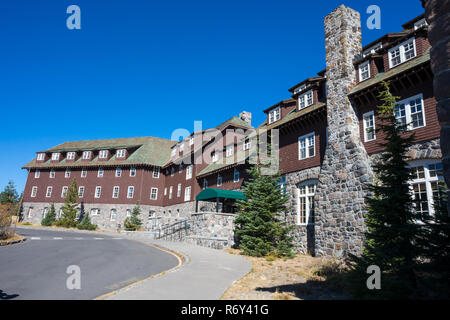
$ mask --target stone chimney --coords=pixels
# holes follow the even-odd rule
[[[315,254],[319,256],[328,255],[339,257],[345,256],[349,253],[360,255],[364,240],[362,232],[365,231],[364,217],[366,210],[364,199],[368,192],[366,184],[373,175],[368,155],[360,139],[358,118],[352,105],[347,96],[348,89],[356,80],[356,71],[352,62],[355,56],[361,52],[361,26],[359,13],[352,9],[341,5],[325,18],[326,71],[327,83],[327,116],[329,137],[320,173],[315,202]]]
[[[239,118],[247,123],[249,124],[247,125],[251,125],[251,121],[252,115],[251,113],[246,111],[242,111],[239,115]]]

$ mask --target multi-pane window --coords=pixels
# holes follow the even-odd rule
[[[120,149],[116,151],[116,157],[119,158],[124,158],[126,154],[126,150],[124,149]]]
[[[78,196],[79,198],[83,198],[84,194],[85,188],[84,186],[80,186],[78,190]]]
[[[185,192],[184,201],[190,201],[191,195],[191,187],[189,186],[185,188]]]
[[[122,173],[122,169],[120,168],[116,168],[116,172],[115,176],[117,177],[121,177]]]
[[[370,79],[370,60],[359,65],[359,77],[360,81],[363,81],[368,79],[369,77]]]
[[[375,122],[374,111],[370,111],[370,112],[363,114],[363,120],[364,140],[365,142],[374,140],[376,139],[375,130]]]
[[[94,197],[96,198],[100,198],[101,196],[101,186],[96,186]]]
[[[83,168],[81,171],[81,178],[85,178],[87,175],[87,169]]]
[[[75,152],[68,152],[67,155],[67,160],[71,160],[75,159]]]
[[[310,181],[300,184],[297,190],[298,194],[297,222],[298,225],[305,225],[311,222],[310,216],[312,217],[314,210],[314,197],[317,185],[317,181]]]
[[[236,168],[234,171],[233,178],[233,182],[238,182],[240,179],[240,173]]]
[[[300,110],[313,104],[313,92],[314,91],[310,90],[309,91],[299,96],[299,110]]]
[[[154,167],[153,170],[153,178],[159,178],[160,172],[160,168],[158,167]]]
[[[251,145],[251,142],[249,138],[245,138],[244,140],[243,147],[244,152],[245,150],[249,150]]]
[[[415,41],[414,37],[393,48],[389,50],[389,63],[391,68],[392,68],[398,65],[411,59],[416,56]]]
[[[96,208],[92,208],[91,210],[91,214],[92,216],[96,216],[100,214],[100,209]]]
[[[104,159],[108,157],[108,150],[101,150],[99,153],[99,157],[100,159]]]
[[[171,187],[170,185],[169,192],[169,199],[172,199],[173,189],[172,185]]]
[[[65,178],[70,178],[71,171],[68,167],[65,171]]]
[[[269,112],[269,124],[277,121],[280,120],[281,116],[280,107],[278,107],[270,111]]]
[[[422,162],[414,162],[410,164],[411,172],[412,173],[411,190],[414,203],[414,209],[419,213],[426,215],[434,213],[434,200],[439,199],[443,189],[440,188],[439,181],[443,180],[442,163],[434,161]]]
[[[119,192],[120,188],[119,186],[115,186],[114,185],[113,190],[112,198],[118,198],[119,196]]]
[[[221,186],[222,184],[222,178],[221,174],[218,174],[217,177],[217,186]]]
[[[61,194],[62,199],[63,198],[65,198],[67,194],[68,188],[67,186],[63,186]]]
[[[117,212],[116,209],[111,209],[110,214],[110,221],[116,221]]]
[[[87,160],[91,158],[92,152],[90,151],[84,151],[82,157],[82,159]]]
[[[36,170],[35,172],[35,176],[33,177],[38,178],[40,177],[40,170]]]
[[[178,183],[177,190],[177,197],[180,197],[181,195],[182,188],[180,183],[179,185]]]
[[[299,137],[298,141],[299,145],[299,160],[304,159],[315,156],[315,134],[313,131],[312,133]]]
[[[136,168],[130,168],[130,177],[135,177],[136,175]]]
[[[188,165],[186,168],[186,180],[191,179],[192,177],[192,165]]]
[[[423,104],[423,100],[422,93],[418,95],[398,102],[395,106],[395,115],[398,124],[403,126],[406,125],[408,130],[419,128],[425,126],[425,118]]]
[[[61,153],[52,153],[52,160],[59,160],[60,154]]]
[[[201,188],[206,189],[208,186],[208,181],[205,177],[203,180],[203,187]]]
[[[52,191],[52,187],[50,186],[48,186],[46,192],[46,196],[47,198],[51,197]]]
[[[43,153],[38,153],[37,158],[37,160],[41,161],[45,159],[45,154]]]
[[[234,153],[234,145],[230,145],[226,147],[226,157],[229,157],[233,155]]]
[[[158,188],[151,188],[150,199],[153,200],[157,200]]]
[[[128,187],[127,198],[133,198],[134,194],[134,186],[130,186]]]
[[[100,177],[103,177],[104,173],[104,169],[103,168],[99,168],[98,171],[98,175],[96,176]]]
[[[38,188],[37,186],[33,186],[32,189],[31,193],[31,197],[36,197]]]

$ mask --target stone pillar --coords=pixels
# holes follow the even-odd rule
[[[437,101],[437,109],[438,119],[441,126],[440,142],[441,146],[444,175],[447,186],[450,186],[450,40],[450,0],[422,0],[422,4],[425,9],[425,17],[429,25],[428,34],[428,38],[432,47],[431,52],[431,66],[434,76],[434,94]],[[450,214],[450,201],[448,207]]]
[[[319,256],[331,256],[340,257],[345,256],[349,253],[360,254],[363,245],[364,217],[366,210],[364,199],[367,194],[367,184],[373,175],[369,158],[360,139],[359,124],[356,112],[346,94],[356,79],[356,71],[353,65],[353,58],[362,51],[360,16],[357,11],[341,5],[325,18],[326,69],[327,85],[327,115],[329,138],[320,174],[315,201],[315,254]]]

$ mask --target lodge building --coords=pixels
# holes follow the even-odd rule
[[[246,171],[251,165],[249,158],[255,146],[250,134],[256,130],[279,130],[279,168],[283,176],[280,183],[291,196],[292,211],[286,213],[286,218],[296,226],[294,233],[298,250],[315,254],[340,256],[360,252],[363,240],[366,184],[373,177],[372,166],[379,158],[383,150],[379,143],[383,141],[383,133],[376,131],[379,121],[377,106],[382,81],[389,80],[391,92],[399,98],[395,111],[398,121],[408,125],[410,133],[415,132],[415,141],[408,154],[416,178],[410,183],[417,210],[433,214],[433,197],[438,191],[438,181],[443,179],[439,139],[440,129],[436,112],[436,100],[433,93],[433,76],[430,66],[430,48],[427,25],[423,14],[404,24],[401,32],[387,34],[362,48],[359,13],[342,5],[325,18],[326,68],[289,89],[290,96],[263,110],[267,119],[257,127],[252,126],[250,113],[245,111],[213,128],[194,133],[179,142],[152,137],[67,142],[53,148],[37,152],[37,157],[23,167],[29,171],[23,198],[23,220],[39,223],[53,202],[59,212],[72,179],[76,178],[79,189],[79,200],[94,222],[102,229],[117,230],[139,200],[146,229],[151,230],[189,217],[194,211],[213,211],[234,212],[233,201],[224,199],[219,202],[195,201],[198,194],[205,189],[240,190],[244,181],[248,179]]]

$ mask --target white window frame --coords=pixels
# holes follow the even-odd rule
[[[188,165],[186,168],[186,180],[188,180],[192,178],[192,173],[193,167],[192,165]]]
[[[158,188],[151,188],[150,195],[150,199],[153,200],[157,200],[158,196]]]
[[[122,168],[118,167],[117,169],[116,167],[115,177],[121,177],[122,175]]]
[[[117,210],[114,208],[113,207],[110,211],[110,221],[116,221],[117,215]]]
[[[61,194],[61,198],[65,198],[67,194],[68,190],[68,186],[63,186],[62,189]]]
[[[37,186],[33,186],[32,189],[31,193],[31,197],[34,198],[37,196],[38,187]]]
[[[316,155],[315,150],[316,149],[315,142],[315,131],[310,133],[302,136],[298,138],[298,160],[302,160],[314,157]],[[302,141],[304,141],[305,155],[305,157],[302,157],[302,152],[301,152],[303,148]],[[310,150],[311,142],[311,136],[312,138],[313,153],[311,154]]]
[[[43,218],[45,218],[48,213],[49,209],[48,207],[44,207],[43,210]]]
[[[158,179],[159,179],[160,173],[160,168],[158,167],[154,167],[153,169],[153,173],[152,177]]]
[[[428,24],[425,18],[422,19],[414,23],[414,30],[420,29],[421,28],[425,26],[428,26]]]
[[[211,157],[212,163],[214,163],[218,161],[218,152],[214,151],[211,153]]]
[[[164,196],[167,196],[167,187],[165,187],[164,190]]]
[[[219,173],[218,172],[216,185],[218,186],[222,186],[222,175]]]
[[[48,186],[46,192],[46,198],[50,198],[52,194],[53,187],[52,186]]]
[[[306,92],[298,96],[298,109],[301,110],[309,106],[314,104],[314,99],[313,90],[311,89]]]
[[[249,150],[251,146],[251,139],[247,137],[245,139],[244,137],[243,147],[244,152],[245,150]]]
[[[80,176],[82,177],[80,178],[86,178],[87,176],[87,169],[83,168],[82,168]]]
[[[418,95],[413,96],[397,102],[394,107],[396,107],[403,104],[405,107],[405,113],[407,128],[408,131],[417,129],[422,128],[426,126],[425,111],[423,96],[422,94],[418,94]],[[417,100],[417,99],[421,99],[420,100],[422,111],[422,116],[423,124],[422,126],[412,127],[412,121],[411,106],[410,102]],[[395,114],[397,110],[398,109],[395,109]],[[397,115],[396,113],[396,117],[397,119]]]
[[[191,199],[191,186],[189,186],[185,188],[184,202],[185,201],[190,201]]]
[[[281,108],[279,107],[277,107],[269,111],[269,124],[273,123],[274,122],[279,121],[281,118]]]
[[[92,155],[92,152],[90,151],[84,151],[82,157],[82,159],[87,160],[91,159]]]
[[[239,182],[240,178],[240,174],[239,170],[235,169],[234,168],[233,177],[233,182],[235,183]]]
[[[136,175],[136,168],[130,168],[130,172],[129,176],[131,177],[135,177]]]
[[[375,127],[376,129],[375,122],[375,118],[374,111],[369,111],[371,112],[364,113],[363,116],[363,127],[364,137],[364,141],[367,142],[371,141],[376,140],[376,134]],[[373,125],[373,127],[368,127],[367,121],[372,121]],[[369,137],[369,133],[370,133],[373,132],[373,137],[371,140]],[[371,132],[368,131],[370,128]]]
[[[311,206],[314,205],[314,199],[315,193],[317,189],[317,185],[318,181],[316,180],[310,180],[302,183],[298,185],[296,189],[297,195],[297,225],[306,225],[310,224],[309,220],[310,216],[314,213],[314,208],[311,213]],[[303,202],[305,205],[305,214],[304,221],[302,221],[301,216],[301,211],[300,209]],[[301,195],[300,191],[302,187],[305,187],[305,193]],[[302,203],[301,198],[304,199]],[[313,192],[310,192],[312,188]]]
[[[55,161],[59,160],[60,156],[60,153],[52,153],[52,157],[51,160]]]
[[[83,186],[79,186],[78,191],[78,196],[79,198],[83,198],[84,196],[85,187]]]
[[[233,155],[234,153],[234,145],[228,145],[226,148],[226,157],[229,157]]]
[[[169,189],[169,199],[172,199],[173,191],[173,186],[170,186]]]
[[[38,179],[36,178],[40,178],[40,170],[38,169],[36,169],[34,177],[34,178]]]
[[[180,182],[177,186],[177,197],[180,197],[181,196],[182,186]]]
[[[125,158],[126,154],[126,149],[118,149],[116,152],[116,158]]]
[[[134,192],[135,190],[134,186],[129,186],[127,192],[127,197],[128,199],[132,199],[134,196]]]
[[[102,178],[104,175],[104,169],[103,168],[99,168],[98,170],[97,177]]]
[[[68,152],[67,155],[67,160],[74,160],[75,158],[75,152]]]
[[[93,208],[90,210],[91,216],[98,216],[100,213],[100,209],[98,208]]]
[[[106,159],[108,156],[108,150],[100,150],[99,153],[99,159]]]
[[[114,186],[113,189],[112,198],[118,199],[117,198],[119,197],[120,187],[118,186]]]
[[[97,199],[101,197],[101,188],[102,190],[101,186],[96,186],[95,191],[94,198],[98,198]]]
[[[131,209],[126,209],[126,216],[127,218],[131,217]]]
[[[68,168],[66,168],[64,177],[66,178],[70,178],[71,172],[72,171]]]
[[[396,67],[416,57],[417,57],[417,49],[415,39],[413,36],[412,38],[411,38],[392,48],[388,50],[389,67],[392,68]],[[411,41],[413,44],[414,50],[414,54],[411,58],[406,58],[405,54],[405,50],[404,46],[410,43]],[[399,50],[398,53],[399,51],[400,62],[394,65],[392,62],[392,56],[395,51]]]
[[[370,60],[367,61],[362,63],[358,66],[359,72],[359,81],[361,82],[370,79],[371,75],[370,68]],[[366,71],[364,70],[367,66],[367,77],[364,78],[363,75]]]
[[[33,214],[34,207],[29,207],[28,212],[28,218],[30,218],[34,215]]]
[[[37,158],[38,161],[42,161],[45,160],[45,153],[38,153]]]

